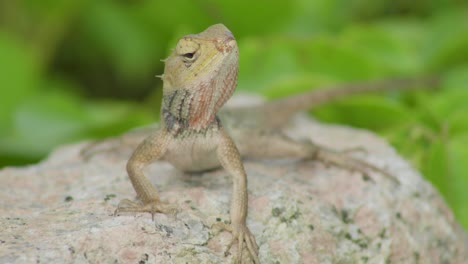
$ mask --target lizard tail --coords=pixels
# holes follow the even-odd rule
[[[438,86],[440,82],[440,77],[425,77],[427,78],[405,79],[394,79],[378,81],[352,84],[321,89],[316,90],[266,103],[259,111],[264,111],[263,115],[268,118],[269,116],[268,124],[272,127],[279,127],[289,120],[291,116],[300,111],[309,110],[321,105],[347,97],[360,94],[399,90],[404,91],[433,88]]]

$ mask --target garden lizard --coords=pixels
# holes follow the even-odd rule
[[[369,164],[326,149],[309,142],[298,142],[276,130],[284,124],[297,112],[328,101],[358,93],[394,89],[401,89],[422,84],[411,80],[404,80],[376,83],[359,84],[345,89],[334,89],[314,91],[261,105],[242,108],[229,109],[218,112],[233,93],[237,85],[239,52],[236,41],[232,33],[223,24],[216,24],[198,34],[183,36],[172,53],[165,61],[164,74],[160,76],[163,81],[163,98],[161,112],[161,127],[150,134],[136,149],[127,163],[127,171],[138,198],[138,203],[125,199],[120,202],[114,214],[125,212],[148,212],[154,217],[155,213],[174,214],[175,207],[160,200],[157,190],[143,172],[143,168],[150,163],[160,160],[166,161],[183,171],[202,171],[222,167],[232,176],[233,186],[230,210],[230,224],[223,227],[232,233],[232,240],[226,254],[234,243],[237,247],[236,263],[241,263],[243,252],[246,248],[252,262],[259,263],[258,246],[254,236],[246,225],[248,206],[247,177],[242,161],[242,157],[269,159],[291,158],[304,159],[317,159],[355,170],[379,169]]]

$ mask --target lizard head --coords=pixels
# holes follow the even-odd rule
[[[163,111],[173,119],[186,123],[190,128],[199,130],[205,128],[215,121],[217,112],[221,107],[231,96],[237,84],[239,54],[237,44],[232,33],[223,24],[215,24],[199,34],[188,35],[181,38],[172,53],[165,61],[165,69],[162,78],[164,83],[163,90]]]

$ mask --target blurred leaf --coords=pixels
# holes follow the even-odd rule
[[[451,136],[457,136],[460,134],[468,132],[468,105],[464,105],[455,111],[450,114],[447,118],[446,122],[447,122],[449,129],[448,127]]]
[[[338,39],[325,37],[311,40],[304,40],[289,38],[270,37],[272,38],[251,38],[240,41],[241,58],[240,67],[239,88],[251,91],[259,91],[270,95],[279,93],[272,91],[280,87],[285,91],[287,86],[292,89],[290,93],[312,89],[314,83],[324,85],[339,81],[348,81],[363,80],[383,76],[386,71],[382,66],[379,61],[362,55],[352,46],[346,43],[342,44]],[[304,79],[309,86],[303,85],[300,89],[290,84],[303,83]]]
[[[447,196],[450,203],[454,208],[455,214],[465,228],[468,229],[468,207],[465,205],[468,200],[468,193],[466,189],[468,185],[468,163],[466,162],[468,159],[468,133],[452,138],[448,146],[449,150],[449,156],[450,160],[449,175],[445,179],[450,186],[451,187],[448,193],[445,193]]]
[[[332,79],[349,82],[357,80],[363,80],[375,78],[384,74],[382,67],[369,59],[362,56],[352,47],[343,44],[338,39],[321,37],[323,38],[316,38],[312,41],[308,42],[303,42],[300,52],[301,52],[301,61],[305,69],[306,69],[311,73],[317,73],[326,76],[328,76]]]
[[[160,34],[166,35],[166,37],[177,35],[176,32],[179,28],[189,28],[188,33],[194,33],[194,30],[201,30],[213,24],[222,22],[224,19],[217,17],[217,10],[213,10],[210,4],[203,1],[179,0],[173,0],[169,1],[142,1],[135,5],[134,9],[141,17],[141,26],[148,28],[150,35],[157,36]]]
[[[297,0],[297,4],[294,12],[294,16],[291,22],[288,26],[287,31],[292,33],[301,35],[301,36],[327,32],[337,31],[349,22],[349,10],[344,9],[341,0],[320,0],[316,1],[304,0]]]
[[[73,1],[63,0],[45,0],[41,1],[19,1],[28,14],[27,19],[15,17],[13,23],[26,28],[16,33],[21,33],[23,38],[35,52],[37,57],[40,58],[42,64],[47,65],[51,60],[58,45],[76,17],[81,13],[85,4],[92,0],[77,0]]]
[[[468,127],[468,89],[445,89],[434,96],[428,98],[425,104],[433,119],[439,124],[439,128],[446,126],[449,130],[452,136],[454,132],[462,132],[464,127]]]
[[[392,22],[370,25],[357,25],[349,27],[340,37],[340,42],[345,46],[352,48],[358,55],[366,58],[372,61],[372,63],[381,69],[383,75],[403,76],[416,75],[422,68],[422,61],[419,59],[416,47],[412,46],[415,43],[420,42],[422,37],[420,26],[414,25],[409,21],[405,21],[405,23],[396,23],[399,31],[397,35],[389,25],[392,25]],[[411,35],[412,41],[408,42],[408,35]],[[406,31],[411,34],[402,34],[402,31]]]
[[[62,88],[71,84],[63,81],[48,82],[48,89],[42,93],[32,97],[20,104],[14,116],[14,126],[13,133],[0,138],[0,155],[17,155],[21,153],[26,159],[37,159],[45,154],[51,149],[59,145],[84,139],[115,135],[135,127],[151,123],[153,119],[151,114],[144,110],[139,106],[127,102],[87,103],[75,94],[67,92]]]
[[[163,46],[155,46],[151,41],[148,34],[143,30],[131,13],[126,11],[125,7],[110,1],[93,1],[83,21],[84,31],[88,34],[89,40],[98,50],[110,60],[111,64],[115,66],[118,72],[118,75],[130,80],[147,74],[151,67],[155,62],[155,55],[163,49]]]
[[[1,69],[0,80],[1,93],[0,100],[0,136],[4,135],[11,127],[12,123],[11,117],[17,105],[36,92],[37,85],[40,80],[38,65],[30,50],[29,50],[21,43],[0,31],[0,71]]]
[[[82,110],[82,103],[76,96],[57,91],[53,92],[48,92],[30,99],[22,104],[19,108],[15,116],[15,120],[16,136],[25,140],[33,150],[35,145],[40,149],[46,149],[51,146],[54,146],[69,139],[74,135],[78,135],[87,126],[86,117]]]
[[[467,90],[468,88],[468,64],[464,64],[458,67],[454,67],[449,71],[448,71],[443,80],[443,81],[442,85],[444,89],[460,89]]]
[[[426,161],[426,156],[430,145],[434,138],[434,131],[427,127],[426,124],[416,119],[415,121],[401,125],[395,126],[382,132],[386,139],[407,159],[416,167],[421,170]]]
[[[280,27],[293,15],[292,11],[296,1],[277,1],[273,4],[268,0],[258,0],[254,1],[248,0],[224,1],[207,0],[202,6],[206,10],[207,14],[214,18],[214,20],[221,21],[234,32],[237,37],[241,37],[245,35],[261,35],[270,32],[277,32],[279,27]]]
[[[128,102],[110,101],[105,102],[88,102],[85,106],[84,110],[88,117],[89,125],[83,138],[105,138],[124,133],[136,127],[148,125],[155,122],[158,118],[155,113],[150,112],[148,108],[142,107],[142,105]]]
[[[272,85],[280,80],[294,76],[300,71],[295,52],[291,48],[289,41],[275,38],[270,39],[248,38],[243,40],[239,43],[241,55],[239,77],[239,88],[244,90],[261,92],[271,88]]]
[[[0,150],[4,153],[10,153],[10,155],[21,153],[28,158],[37,158],[46,154],[48,150],[62,143],[70,142],[78,136],[86,126],[86,119],[82,111],[80,102],[74,97],[66,93],[54,91],[54,92],[46,92],[30,98],[19,105],[14,117],[14,129],[12,133],[0,139]]]
[[[442,80],[441,87],[436,91],[431,94],[427,93],[417,93],[414,98],[413,105],[417,110],[415,113],[419,121],[423,123],[425,127],[429,129],[434,133],[440,133],[441,130],[446,129],[451,136],[464,132],[468,125],[468,104],[466,103],[468,99],[468,91],[467,86],[464,85],[463,76],[457,74],[463,74],[463,71],[455,71],[447,76],[449,77],[442,76]]]
[[[445,67],[459,65],[468,61],[468,18],[466,10],[455,11],[451,10],[436,17],[431,26],[430,34],[425,42],[425,46],[422,50],[423,55],[427,65],[428,69],[435,71],[443,70]]]
[[[275,98],[277,99],[282,98],[296,94],[312,91],[316,89],[320,89],[328,85],[332,85],[336,82],[318,74],[295,74],[283,78],[270,85],[270,89],[265,89],[263,92],[264,95],[269,98]]]
[[[423,173],[427,179],[431,181],[444,195],[448,194],[450,190],[450,182],[446,180],[449,175],[449,160],[448,147],[446,143],[439,138],[437,140],[433,141],[430,146],[425,155],[425,160],[424,165],[422,169]]]
[[[393,126],[402,125],[414,121],[414,117],[413,114],[400,104],[398,102],[392,101],[383,97],[369,96],[361,96],[348,99],[332,105],[332,104],[322,107],[314,111],[314,115],[323,121],[349,124],[354,126],[376,130],[380,130],[392,127]]]

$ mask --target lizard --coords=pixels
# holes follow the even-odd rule
[[[293,158],[298,159],[316,159],[354,170],[365,171],[369,169],[385,173],[385,171],[367,163],[317,145],[311,142],[302,142],[291,139],[278,130],[296,113],[330,101],[356,94],[395,89],[411,89],[418,86],[435,86],[437,79],[406,79],[350,85],[343,89],[333,89],[317,90],[256,106],[227,109],[220,109],[232,95],[237,85],[239,61],[239,50],[236,40],[230,30],[222,24],[216,24],[197,34],[193,34],[182,37],[168,58],[164,60],[165,64],[164,73],[159,76],[163,82],[163,97],[161,107],[161,123],[159,128],[152,131],[146,139],[137,146],[127,163],[126,169],[132,185],[137,194],[138,202],[127,199],[120,200],[114,215],[124,212],[139,212],[150,213],[154,219],[156,213],[173,214],[177,211],[176,207],[161,200],[157,190],[143,172],[144,167],[155,161],[167,161],[178,169],[188,172],[199,172],[221,167],[231,175],[233,184],[230,211],[230,223],[224,225],[223,229],[232,233],[232,239],[225,252],[226,256],[233,245],[237,246],[236,264],[243,260],[243,252],[246,247],[251,262],[260,263],[258,255],[259,249],[255,238],[246,223],[248,208],[247,175],[244,168],[242,158],[267,159]]]

